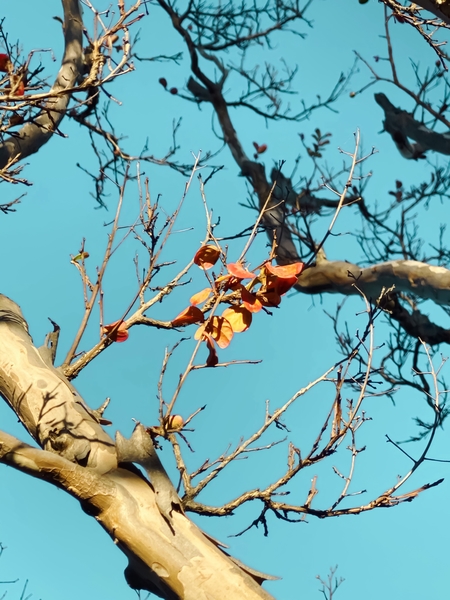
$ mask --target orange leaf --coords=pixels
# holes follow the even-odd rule
[[[255,277],[255,274],[251,272],[246,270],[240,263],[227,263],[227,269],[229,273],[238,279],[251,279]]]
[[[194,257],[194,263],[201,268],[205,270],[209,269],[216,263],[220,256],[221,250],[217,246],[211,245],[204,245],[197,251]]]
[[[107,335],[112,341],[120,343],[125,341],[128,339],[129,335],[126,324],[122,320],[114,322],[108,325],[103,326],[102,333]]]
[[[294,276],[295,277],[287,278],[278,278],[278,283],[276,288],[278,293],[282,296],[294,286],[296,285],[298,281],[298,277]]]
[[[226,348],[230,343],[233,337],[233,330],[229,322],[224,317],[215,316],[211,319],[210,323],[212,323],[212,328],[211,335],[218,345],[222,349]]]
[[[217,343],[220,348],[226,348],[229,344],[233,336],[233,330],[229,322],[223,316],[212,316],[206,324],[198,328],[193,337],[198,340],[203,337],[207,339],[208,335]]]
[[[249,328],[252,321],[252,313],[248,309],[243,306],[234,306],[225,310],[222,315],[230,324],[232,328],[233,332],[237,333],[246,331]]]
[[[296,262],[291,264],[279,266],[278,265],[274,266],[269,263],[266,263],[265,266],[268,272],[280,278],[290,278],[295,276],[298,277],[302,271],[304,267],[304,263],[300,262]]]
[[[298,278],[295,276],[288,278],[283,278],[271,276],[267,280],[266,287],[268,291],[275,291],[281,296],[291,289],[298,282]]]
[[[204,321],[204,316],[201,310],[194,306],[189,306],[183,311],[174,319],[171,322],[172,326],[175,327],[182,326]]]
[[[211,289],[209,288],[205,288],[205,289],[197,293],[190,298],[190,304],[194,306],[196,306],[202,303],[209,297],[211,293]]]
[[[174,414],[176,415],[170,415],[168,419],[167,420],[167,425],[168,429],[173,430],[178,430],[182,428],[184,424],[184,421],[181,415]]]
[[[262,309],[262,305],[255,295],[251,293],[243,286],[241,286],[241,297],[243,304],[246,309],[252,313],[257,313]]]

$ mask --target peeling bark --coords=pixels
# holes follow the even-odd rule
[[[319,262],[314,266],[305,270],[299,279],[296,288],[301,292],[310,294],[325,293],[338,293],[346,295],[354,295],[360,293],[357,288],[364,292],[368,298],[377,299],[383,287],[388,288],[395,284],[395,291],[411,293],[423,299],[431,300],[438,304],[445,305],[450,304],[450,270],[443,267],[433,266],[422,262],[410,260],[395,260],[366,267],[361,267],[345,261],[325,261]]]
[[[130,562],[124,574],[130,586],[136,589],[144,589],[169,600],[269,600],[273,597],[259,586],[267,577],[237,564],[184,515],[182,503],[160,461],[150,436],[140,424],[129,441],[118,434],[119,442],[118,448],[102,428],[94,411],[89,408],[68,380],[34,347],[26,322],[18,305],[5,296],[0,295],[0,393],[41,448],[34,448],[0,431],[0,461],[61,488],[79,500],[84,511],[98,520]],[[148,479],[136,468],[135,463],[145,467]]]

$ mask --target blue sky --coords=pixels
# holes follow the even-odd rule
[[[448,537],[450,528],[444,505],[450,491],[447,478],[442,485],[399,507],[348,517],[295,524],[269,520],[270,537],[255,529],[243,536],[229,539],[258,516],[260,506],[247,505],[226,519],[195,519],[202,528],[230,545],[230,552],[254,567],[283,578],[267,585],[267,589],[279,600],[319,597],[318,573],[325,577],[331,566],[339,565],[338,574],[346,579],[336,598],[375,600],[382,595],[400,599],[445,598],[448,593]],[[60,361],[70,345],[82,313],[81,285],[68,256],[77,253],[82,237],[86,238],[92,269],[100,262],[108,231],[102,225],[113,217],[116,198],[111,192],[108,211],[96,209],[89,180],[75,163],[95,169],[87,135],[74,123],[62,123],[68,138],[56,137],[30,160],[25,175],[35,184],[26,190],[3,186],[5,201],[24,191],[28,192],[15,214],[1,216],[2,290],[21,305],[37,346],[42,343],[50,317],[62,326]],[[193,373],[181,395],[179,411],[185,416],[202,404],[207,404],[189,438],[196,452],[186,456],[193,469],[251,433],[263,419],[266,398],[276,407],[330,366],[338,357],[328,316],[340,298],[290,295],[272,318],[259,314],[248,333],[237,337],[223,355],[224,359],[263,359],[262,365]],[[80,597],[128,600],[136,596],[122,578],[126,560],[94,521],[82,513],[76,501],[52,487],[3,466],[0,505],[0,541],[8,548],[0,560],[0,581],[20,579],[14,586],[0,586],[14,599],[27,578],[32,598],[74,600]],[[253,140],[269,145],[263,160],[269,170],[273,161],[286,159],[288,174],[300,149],[298,132],[309,136],[316,127],[333,134],[326,154],[331,164],[340,165],[339,147],[352,152],[356,127],[360,129],[364,147],[379,150],[366,165],[373,175],[366,194],[375,202],[384,202],[396,179],[419,183],[429,170],[425,160],[412,164],[400,158],[387,134],[381,134],[382,112],[373,99],[373,91],[384,91],[394,103],[408,109],[411,104],[392,87],[382,84],[351,100],[348,93],[368,81],[368,73],[362,68],[334,108],[340,112],[321,109],[303,123],[265,123],[249,112],[232,112],[235,127],[249,154]],[[312,102],[332,88],[340,72],[350,70],[356,49],[367,57],[384,54],[382,6],[373,0],[362,6],[356,1],[316,0],[308,12],[314,28],[302,27],[308,37],[276,36],[273,53],[253,54],[254,63],[283,58],[299,66],[296,101]],[[111,107],[117,130],[127,136],[126,150],[137,155],[148,137],[150,153],[161,157],[171,143],[172,120],[182,116],[178,158],[187,163],[195,152],[220,149],[220,143],[211,133],[211,111],[165,93],[157,79],[162,76],[181,90],[189,77],[185,62],[179,64],[137,63],[135,73],[119,79],[110,89],[123,105]],[[99,406],[107,395],[113,399],[106,415],[123,434],[131,433],[134,418],[154,425],[157,413],[156,385],[165,347],[178,341],[179,333],[134,328],[127,343],[114,345],[80,375],[75,384],[90,406]],[[383,436],[404,439],[415,432],[412,418],[428,415],[422,401],[409,392],[397,394],[395,407],[387,398],[369,398],[365,409],[372,418],[359,432],[358,443],[368,448],[360,457],[352,490],[367,489],[366,501],[392,484],[412,466]],[[60,2],[35,3],[29,0],[11,3],[2,11],[12,40],[19,38],[26,54],[33,49],[53,48],[58,62],[61,52],[59,24],[51,18],[61,13]],[[212,162],[226,166],[206,187],[208,203],[221,222],[217,234],[227,236],[251,224],[255,215],[238,205],[247,198],[246,187],[226,149]],[[286,463],[286,444],[231,466],[199,499],[219,505],[248,487],[261,486],[282,473]],[[198,185],[193,183],[164,258],[181,266],[195,251],[204,235],[204,215]],[[125,244],[106,277],[105,321],[117,320],[135,292],[133,257],[136,248],[131,242]],[[332,389],[325,386],[306,395],[286,417],[294,444],[307,447],[332,397]],[[150,5],[150,15],[141,22],[138,55],[152,56],[184,50],[161,11]],[[339,487],[331,465],[345,468],[349,461],[345,451],[301,476],[288,487],[299,504],[306,498],[312,476],[318,474],[317,507],[324,507]],[[392,26],[400,71],[411,86],[413,82],[409,57],[431,65],[435,59],[427,45],[404,25]],[[161,206],[170,214],[183,193],[185,178],[168,169],[144,164],[153,197],[162,193]],[[177,291],[150,315],[168,320],[177,314],[203,282],[197,273],[192,284]],[[359,262],[362,253],[346,235],[331,239],[326,247],[328,258]],[[438,201],[419,217],[425,239],[433,240],[446,213]],[[447,476],[448,464],[430,462],[417,472],[409,488]],[[175,354],[166,384],[168,396],[193,347],[188,340]],[[345,308],[351,332],[365,326],[362,302],[353,298]],[[27,435],[6,405],[0,406],[3,429],[27,441]],[[126,193],[123,222],[128,223],[136,215],[137,191],[132,183]],[[439,433],[431,457],[450,458],[446,430]],[[344,234],[357,225],[350,210],[340,215],[334,232]],[[266,239],[259,238],[249,256],[255,265],[266,257]],[[81,344],[87,349],[96,341],[97,329],[94,323]],[[389,331],[382,323],[376,330],[376,344],[383,344]],[[161,454],[168,469],[174,468],[168,445]],[[230,243],[230,256],[237,258],[242,245]],[[309,173],[310,166],[304,156],[299,167]],[[327,229],[325,218],[318,225],[318,231]],[[418,456],[420,447],[408,449]],[[41,58],[50,63],[49,53]]]

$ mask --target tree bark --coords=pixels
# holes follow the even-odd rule
[[[0,431],[0,461],[58,486],[79,500],[84,511],[95,518],[107,532],[130,561],[124,575],[132,588],[147,590],[169,600],[199,600],[268,599],[273,598],[259,584],[269,577],[237,564],[206,536],[184,513],[181,502],[160,461],[150,436],[142,425],[138,425],[129,441],[118,434],[116,443],[106,434],[99,422],[98,413],[88,408],[71,383],[50,363],[45,348],[39,350],[33,345],[26,322],[18,305],[5,296],[0,295],[0,393],[41,448],[34,448]],[[148,479],[136,468],[134,463],[141,465],[147,473]]]
[[[55,82],[50,92],[53,96],[46,103],[44,107],[33,121],[28,123],[12,136],[3,141],[0,145],[0,169],[4,169],[38,151],[58,129],[59,125],[65,114],[70,98],[70,94],[64,91],[74,87],[82,72],[83,51],[82,46],[82,40],[83,24],[80,9],[79,0],[62,0],[64,15],[64,23],[63,27],[65,44],[65,49],[61,67]]]

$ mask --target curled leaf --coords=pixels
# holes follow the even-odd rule
[[[126,324],[123,320],[119,320],[108,325],[103,326],[102,331],[103,334],[108,336],[112,341],[120,343],[124,342],[128,339],[129,335]]]
[[[183,311],[174,319],[171,322],[172,326],[175,327],[183,326],[200,322],[204,322],[204,316],[201,310],[194,306],[189,306]]]
[[[242,302],[245,308],[252,313],[257,313],[262,309],[262,305],[256,296],[256,295],[250,292],[243,286],[241,286],[241,296]]]
[[[264,285],[261,291],[274,291],[281,296],[282,296],[290,290],[296,284],[298,280],[297,276],[286,278],[277,277],[269,274],[264,278]]]
[[[267,144],[263,144],[259,145],[257,142],[253,142],[253,147],[254,145],[257,154],[261,154],[265,152],[267,149]]]
[[[205,335],[205,340],[208,350],[208,356],[206,361],[206,365],[209,367],[214,367],[218,364],[219,360],[216,349],[215,348],[213,340],[210,335]]]
[[[233,336],[233,330],[229,322],[223,316],[214,316],[204,325],[199,327],[195,333],[194,338],[198,340],[202,338],[207,339],[208,335],[215,341],[220,348],[226,348],[230,343]]]
[[[255,274],[247,270],[239,263],[230,263],[226,265],[229,273],[238,279],[253,279],[255,276]]]
[[[85,251],[76,255],[73,259],[73,261],[77,261],[83,260],[89,257],[89,253]]]
[[[182,428],[184,424],[184,421],[181,415],[170,415],[168,419],[167,420],[167,428],[170,430],[178,430]]]
[[[194,257],[194,263],[201,268],[205,270],[210,268],[215,265],[220,256],[221,250],[217,246],[211,245],[204,245],[197,251]]]
[[[295,276],[298,277],[302,271],[304,267],[304,263],[300,262],[297,262],[286,265],[278,265],[274,266],[269,263],[266,263],[265,266],[268,272],[280,278],[290,278]]]
[[[246,331],[249,328],[252,321],[252,313],[248,309],[243,306],[232,306],[224,311],[222,315],[229,323],[234,333],[238,333]]]
[[[190,304],[194,306],[196,306],[204,302],[211,294],[211,288],[206,288],[201,291],[193,295],[190,299]]]
[[[4,53],[0,53],[0,72],[8,72],[12,70],[12,64],[9,55]]]

